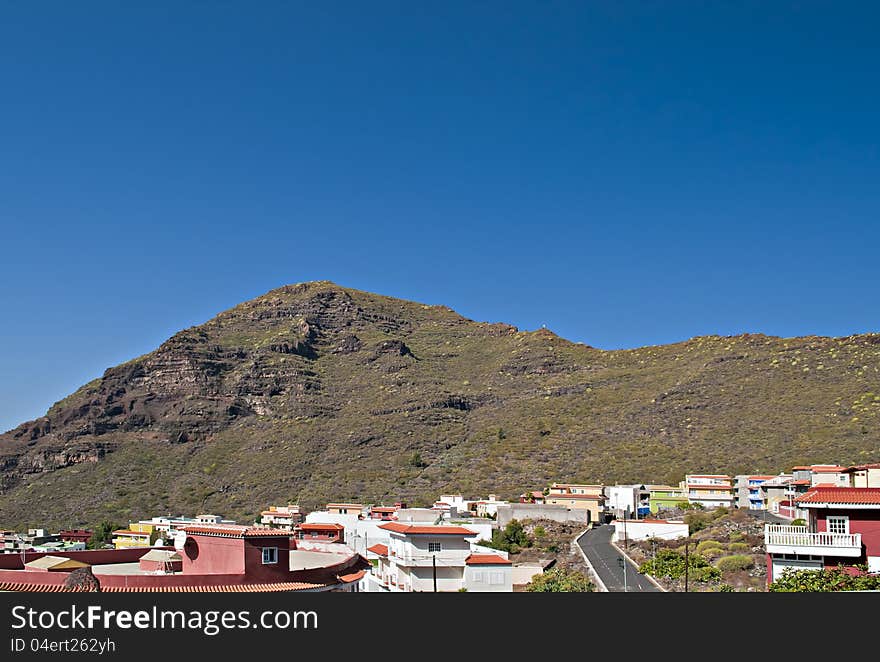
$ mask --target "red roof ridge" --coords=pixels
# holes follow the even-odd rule
[[[863,505],[880,505],[880,488],[842,487],[835,486],[817,485],[795,499],[797,503],[811,503],[815,504],[832,503]]]
[[[294,534],[290,531],[265,527],[250,527],[242,525],[188,525],[181,528],[186,534],[211,535],[223,537],[258,537],[281,536],[291,537]]]

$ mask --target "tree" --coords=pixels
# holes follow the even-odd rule
[[[533,578],[532,582],[525,587],[528,592],[593,592],[596,588],[586,575],[576,570],[567,571],[562,568],[554,568]]]
[[[490,541],[482,540],[478,544],[512,553],[517,553],[522,547],[532,547],[532,540],[525,531],[523,525],[518,520],[514,519],[509,522],[503,529],[493,531],[492,537]]]
[[[120,529],[120,525],[110,521],[106,520],[98,524],[94,529],[92,536],[87,543],[87,547],[91,549],[99,549],[112,540],[113,535],[113,531]]]

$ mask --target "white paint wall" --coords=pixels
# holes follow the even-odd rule
[[[476,565],[465,567],[464,576],[464,585],[468,592],[512,592],[512,567],[508,565]]]
[[[688,533],[688,525],[683,522],[664,523],[639,520],[627,520],[625,527],[622,521],[614,521],[615,530],[612,537],[615,542],[624,539],[624,527],[626,536],[630,540],[645,540],[653,537],[666,540],[686,537]]]

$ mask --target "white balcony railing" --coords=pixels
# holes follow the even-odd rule
[[[808,531],[806,527],[785,525],[765,525],[765,545],[769,553],[788,553],[856,557],[861,556],[861,534],[850,534]]]

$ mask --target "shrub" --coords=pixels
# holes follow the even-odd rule
[[[640,573],[647,573],[657,577],[666,577],[672,579],[678,579],[683,577],[685,573],[685,559],[684,555],[676,551],[668,549],[664,549],[657,552],[655,558],[642,564],[639,568]],[[689,577],[697,581],[708,581],[720,576],[720,571],[710,565],[705,557],[698,554],[690,554],[688,558],[688,567]]]
[[[721,570],[715,567],[706,565],[705,567],[697,567],[690,571],[690,577],[693,581],[704,582],[709,582],[719,580],[721,577]]]
[[[848,573],[841,565],[834,569],[798,570],[791,568],[785,568],[781,577],[767,587],[770,592],[826,592],[868,590],[880,590],[880,575],[859,574],[855,575]]]
[[[750,549],[749,545],[743,542],[732,542],[728,544],[728,550],[732,552],[748,552]]]
[[[705,553],[708,549],[723,549],[724,545],[720,542],[715,540],[705,540],[700,542],[699,542],[696,548],[696,553],[701,554]]]
[[[720,592],[735,592],[735,588],[729,584],[724,583],[726,584],[721,584],[718,588],[719,593]]]
[[[791,526],[806,526],[806,521],[802,518],[796,518],[791,522]]]
[[[725,551],[721,548],[710,547],[704,551],[702,555],[706,558],[712,560],[716,559],[725,555]]]
[[[729,536],[729,540],[732,542],[737,542],[741,541],[745,539],[745,535],[741,532],[737,531],[732,531]]]
[[[751,556],[743,555],[731,555],[719,559],[715,564],[718,569],[723,572],[730,572],[750,569],[750,568],[754,567],[754,561]]]
[[[562,568],[554,568],[534,578],[525,590],[531,592],[593,592],[595,587],[586,575],[577,571],[567,571]]]

